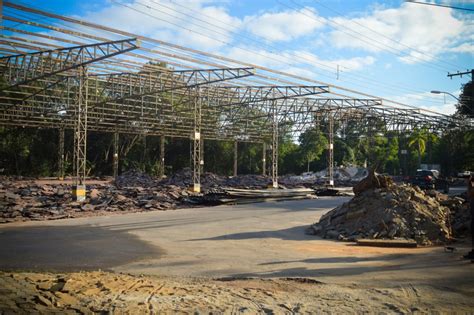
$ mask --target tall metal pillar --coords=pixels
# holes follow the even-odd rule
[[[200,192],[201,187],[200,186],[201,160],[201,96],[200,89],[198,86],[196,95],[194,95],[194,133],[192,136],[192,155],[193,187],[193,192]]]
[[[237,176],[238,174],[238,142],[236,139],[234,142],[234,148],[233,153],[234,151],[233,170],[233,176]]]
[[[200,174],[203,174],[204,172],[204,139],[201,134],[200,149]]]
[[[328,185],[330,186],[334,186],[334,118],[330,113],[329,118],[329,137],[328,152],[328,181]]]
[[[164,177],[165,173],[165,137],[163,134],[160,138],[160,163],[159,178]]]
[[[273,120],[272,127],[272,182],[272,187],[274,188],[278,188],[278,136],[279,138],[278,131],[278,119],[277,114],[276,101],[272,101]]]
[[[143,171],[147,170],[146,169],[145,165],[146,163],[147,142],[147,135],[144,131],[142,134],[143,149],[141,158],[141,162],[144,167]]]
[[[84,201],[86,196],[85,178],[86,176],[86,159],[87,137],[87,112],[88,90],[87,69],[83,66],[79,67],[78,82],[78,94],[76,108],[76,113],[74,131],[75,144],[74,151],[75,163],[74,186],[73,193],[77,201]]]
[[[61,126],[58,131],[59,131],[59,141],[58,160],[58,179],[63,181],[65,172],[64,169],[64,157],[65,159],[64,152],[65,130],[64,126]]]
[[[267,143],[263,142],[262,147],[262,175],[265,176],[266,174],[266,144]]]
[[[371,123],[371,119],[368,122],[368,135],[367,133],[368,139],[368,166],[370,168],[372,168],[376,166],[375,155],[375,146],[374,127]]]
[[[119,135],[118,131],[115,131],[113,137],[113,173],[114,179],[116,179],[118,175],[119,163]]]

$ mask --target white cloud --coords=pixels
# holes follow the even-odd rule
[[[420,108],[448,115],[455,113],[457,101],[450,96],[443,94],[433,94],[429,92],[425,92],[423,93],[414,93],[394,96],[386,97],[389,99]],[[460,90],[449,92],[454,95],[459,95]]]
[[[455,45],[469,37],[474,31],[474,27],[467,22],[457,18],[452,14],[452,10],[426,6],[420,6],[404,3],[398,8],[385,9],[377,8],[369,15],[358,18],[350,18],[338,17],[331,20],[333,23],[337,23],[337,29],[331,32],[332,43],[339,48],[350,48],[361,49],[366,51],[377,52],[382,50],[393,51],[393,49],[404,52],[409,55],[400,58],[403,62],[412,63],[424,60],[431,60],[436,55],[448,51]],[[466,45],[459,49],[467,49]],[[408,48],[414,47],[416,50]],[[395,42],[389,39],[397,40]],[[392,47],[392,50],[386,46]]]
[[[210,1],[187,1],[141,0],[135,0],[132,2],[119,4],[115,2],[100,10],[88,13],[83,18],[97,23],[137,34],[148,36],[153,36],[159,39],[171,41],[178,44],[210,50],[217,49],[224,46],[226,42],[232,41],[231,27],[240,27],[241,20],[230,15],[224,7],[209,5]],[[228,25],[226,27],[218,28],[207,23],[214,23],[206,16],[210,16]],[[191,18],[196,17],[203,21]]]
[[[321,67],[320,64],[323,64],[328,68],[336,70],[339,65],[340,71],[345,72],[354,71],[359,70],[367,66],[371,65],[375,62],[375,58],[371,56],[361,57],[356,57],[344,59],[324,60],[313,54],[309,52],[305,51],[297,51],[292,53],[306,64],[311,64],[317,67]]]
[[[288,51],[275,52],[246,46],[238,46],[230,49],[226,55],[234,59],[256,64],[261,66],[272,67],[278,69],[291,69],[293,74],[296,68],[305,69],[305,73],[312,72],[312,77],[320,69],[336,73],[338,65],[341,72],[347,72],[356,71],[375,63],[375,58],[371,56],[347,58],[348,59],[335,59],[331,60],[323,59],[312,53],[304,50]],[[315,72],[307,69],[314,69]]]
[[[245,28],[253,34],[270,41],[288,41],[293,40],[299,37],[311,34],[317,29],[322,27],[325,23],[324,19],[318,16],[314,10],[309,8],[304,8],[300,10],[285,11],[276,13],[265,13],[261,15],[247,16],[244,20]]]
[[[449,51],[453,52],[464,53],[474,54],[474,45],[470,43],[464,43],[460,45],[455,47],[452,47]]]

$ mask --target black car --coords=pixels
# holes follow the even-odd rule
[[[434,170],[418,170],[415,175],[411,178],[410,183],[419,187],[422,189],[434,189],[441,190],[446,193],[450,192],[449,191],[449,182],[445,179],[441,178],[438,171]]]

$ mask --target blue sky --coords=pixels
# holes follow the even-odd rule
[[[407,3],[403,1],[333,0],[263,0],[259,1],[203,0],[122,0],[80,1],[42,0],[30,1],[13,1],[62,14],[73,16],[178,44],[302,75],[314,79],[448,114],[453,112],[455,100],[448,96],[430,94],[430,90],[442,90],[458,95],[462,84],[470,80],[467,76],[448,79],[446,73],[474,68],[474,12],[455,10],[425,5]],[[436,1],[440,3],[474,9],[474,1]]]

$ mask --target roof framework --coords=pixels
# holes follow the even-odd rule
[[[51,128],[75,128],[75,134],[83,135],[76,140],[76,146],[85,152],[86,130],[155,135],[191,138],[194,142],[194,164],[199,170],[199,152],[202,139],[260,142],[271,142],[273,152],[277,147],[279,127],[296,136],[322,118],[341,121],[355,120],[364,124],[374,119],[384,122],[388,129],[401,131],[423,126],[438,131],[461,126],[466,122],[448,116],[383,99],[345,88],[220,56],[133,34],[108,27],[27,7],[4,1],[3,30],[0,42],[0,70],[5,84],[0,89],[0,125]],[[86,172],[77,165],[78,172]],[[86,154],[78,151],[76,155]]]

